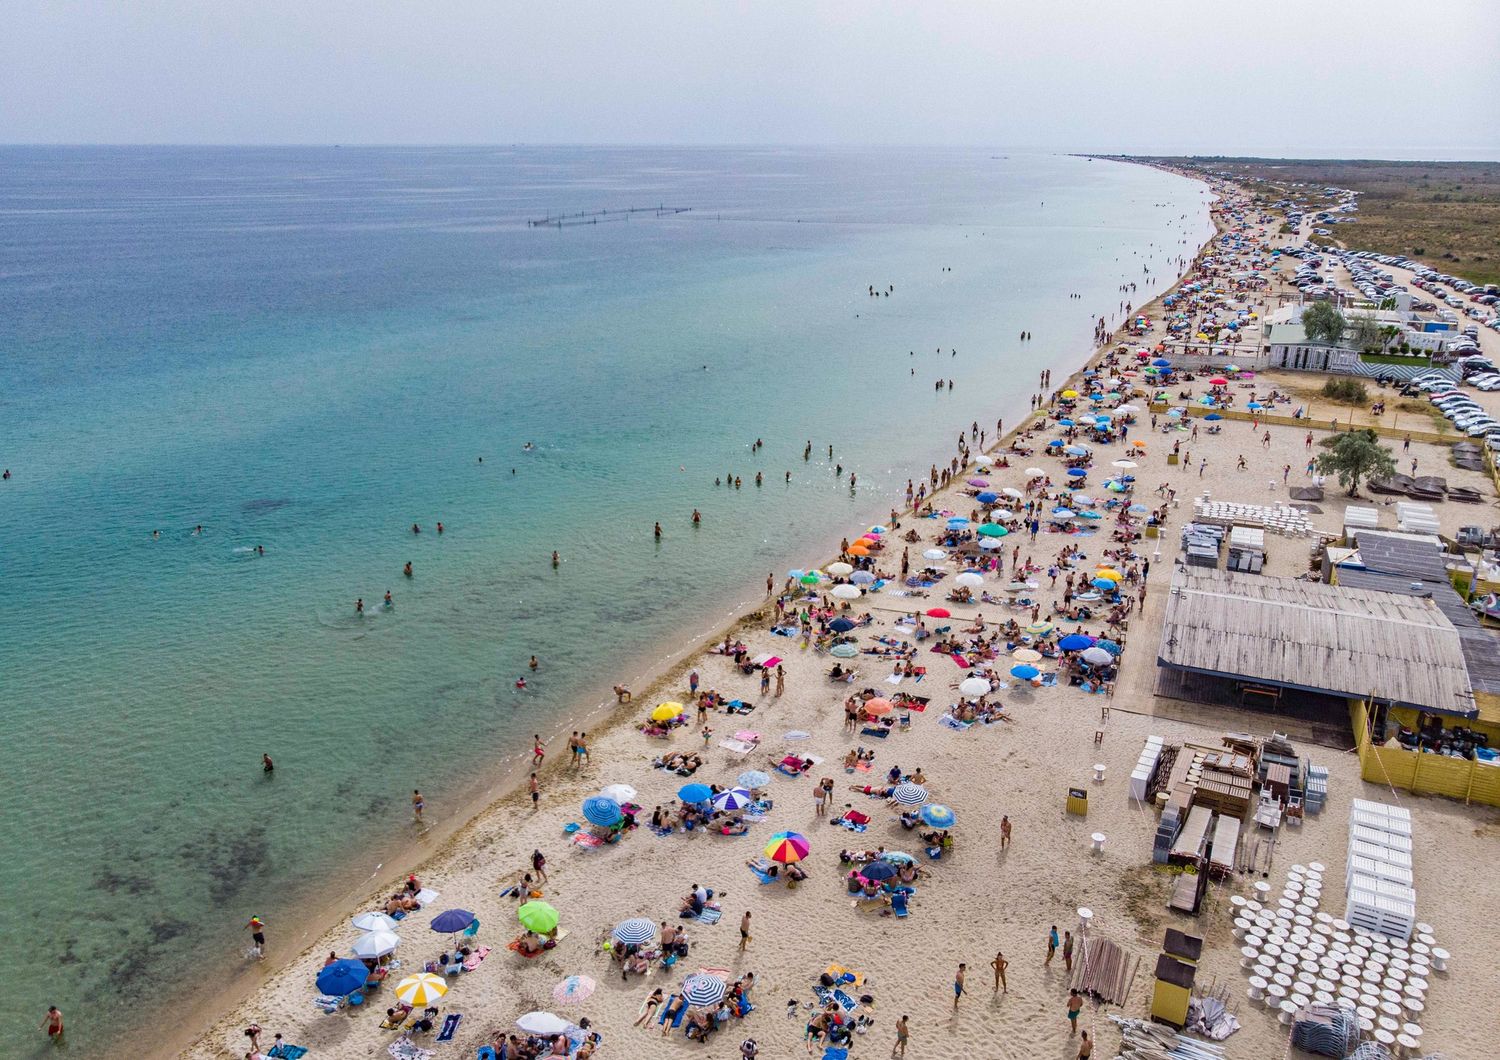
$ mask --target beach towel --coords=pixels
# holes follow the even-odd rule
[[[756,748],[757,744],[753,742],[735,739],[726,739],[719,742],[719,746],[737,754],[743,755],[752,751]]]
[[[449,1013],[445,1018],[435,1041],[439,1043],[452,1042],[463,1016],[458,1013]]]
[[[486,1044],[479,1047],[477,1051],[477,1060],[498,1060],[498,1056],[495,1050],[492,1046]]]
[[[479,946],[463,963],[463,967],[467,970],[471,971],[477,968],[483,961],[491,951],[492,948],[488,946]]]
[[[747,866],[750,870],[757,878],[762,885],[767,885],[776,882],[777,878],[770,875],[766,870],[759,868],[754,865]]]
[[[410,1014],[410,1010],[404,1010],[397,1008],[397,1014],[394,1018],[388,1017],[380,1023],[382,1029],[392,1030],[399,1029]]]
[[[853,768],[858,771],[869,772],[872,770],[872,763],[868,760],[860,760],[855,763]]]
[[[677,995],[674,993],[668,997],[667,1002],[662,1006],[662,1010],[657,1021],[659,1025],[665,1025],[667,1013],[671,1010],[673,1002],[677,1000]],[[674,1029],[679,1027],[685,1017],[687,1006],[683,1005],[677,1012],[671,1025]]]
[[[857,988],[862,986],[864,982],[864,975],[839,964],[830,964],[824,972],[839,983],[851,983]]]
[[[960,669],[970,669],[972,664],[961,655],[955,653],[950,656],[955,664],[959,666]]]
[[[572,841],[574,844],[586,849],[592,849],[600,847],[604,844],[604,840],[590,833],[580,831],[574,835]]]
[[[831,1046],[826,1046],[821,1060],[848,1060],[849,1052],[847,1048]]]
[[[711,925],[718,923],[722,916],[722,910],[718,908],[705,907],[699,915],[695,918],[698,922]]]
[[[533,959],[541,955],[541,953],[546,952],[545,948],[534,953],[528,953],[523,950],[521,945],[520,940],[514,940],[507,945],[507,949],[520,955],[526,959]]]
[[[298,1046],[283,1042],[283,1043],[273,1046],[267,1055],[278,1060],[300,1060],[309,1050],[305,1047]]]
[[[885,682],[894,685],[899,685],[903,679],[904,675],[902,674],[893,674],[886,677]]]
[[[670,827],[664,827],[658,828],[647,825],[648,829],[654,834],[660,837],[670,836],[674,834],[674,829]]]
[[[860,734],[875,738],[884,739],[889,735],[889,730],[883,728],[866,726],[860,729]]]
[[[432,1051],[418,1047],[409,1036],[403,1035],[388,1046],[388,1053],[396,1060],[426,1060],[433,1055]]]
[[[965,731],[975,723],[962,721],[951,715],[945,715],[941,720],[940,724],[946,727],[960,731]]]

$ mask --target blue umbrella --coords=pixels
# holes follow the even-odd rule
[[[1060,439],[1053,439],[1047,443],[1047,448],[1062,448],[1064,444]]]
[[[1133,503],[1127,508],[1127,512],[1131,514],[1145,514],[1149,509],[1145,506],[1137,503]]]
[[[1202,418],[1209,421],[1215,421],[1220,420],[1224,417],[1217,413],[1211,413]]]
[[[655,936],[656,924],[648,918],[633,918],[620,923],[612,933],[612,939],[623,944],[641,945],[649,941]]]
[[[690,783],[679,789],[678,797],[682,802],[690,804],[697,804],[709,801],[713,795],[711,788],[707,785],[700,783]]]
[[[1090,453],[1086,447],[1078,445],[1070,445],[1065,448],[1065,452],[1069,455],[1074,456],[1086,456]]]
[[[1153,366],[1160,368],[1167,368],[1171,366],[1171,362],[1167,359],[1163,358],[1156,358],[1151,362]]]
[[[1074,421],[1069,418],[1062,418],[1057,421],[1059,425],[1070,427],[1075,425]]]
[[[1106,639],[1102,639],[1096,642],[1095,646],[1104,650],[1115,656],[1121,655],[1123,650],[1122,646],[1112,641]]]
[[[1024,664],[1013,666],[1009,671],[1011,675],[1019,679],[1028,681],[1034,679],[1040,675],[1040,671],[1035,667]]]
[[[1117,587],[1115,582],[1104,578],[1096,578],[1091,583],[1094,587],[1103,591],[1114,591]]]
[[[343,997],[355,992],[364,986],[369,976],[369,970],[362,960],[342,959],[326,966],[319,971],[315,981],[316,988],[323,994],[330,997]]]
[[[741,810],[753,803],[753,799],[749,791],[737,788],[722,792],[718,795],[713,797],[712,802],[714,809],[723,812],[732,812]]]
[[[868,571],[860,570],[853,573],[850,577],[850,582],[857,585],[868,585],[873,583],[877,580],[874,574]]]
[[[771,779],[768,773],[757,770],[748,770],[739,775],[736,782],[742,787],[748,789],[762,788],[768,785]]]
[[[1062,638],[1058,643],[1059,649],[1065,651],[1079,651],[1092,646],[1094,642],[1094,638],[1081,634],[1071,634]]]
[[[585,800],[582,806],[583,816],[592,824],[602,827],[611,827],[620,822],[622,815],[620,806],[615,800],[602,796],[595,796]]]
[[[977,494],[976,499],[979,503],[988,505],[996,502],[1000,498],[997,493],[990,491],[985,491]]]
[[[805,571],[798,569],[793,569],[788,571],[788,577],[795,579],[799,579],[804,575]]]
[[[1102,518],[1099,513],[1092,511],[1085,511],[1078,513],[1078,518],[1089,520],[1098,520]]]
[[[949,828],[953,826],[956,820],[956,815],[953,810],[943,805],[937,804],[931,804],[922,807],[919,812],[922,820],[930,826],[937,828]]]
[[[1086,469],[1074,467],[1067,470],[1067,474],[1069,477],[1078,478],[1086,477],[1087,473]]]
[[[847,632],[857,627],[854,622],[844,617],[839,617],[829,624],[828,628],[839,633]]]
[[[896,877],[899,871],[895,865],[889,862],[881,860],[876,860],[864,866],[858,873],[866,879],[878,882]]]
[[[952,517],[947,522],[948,529],[966,529],[969,525],[969,519],[961,517]]]
[[[442,912],[432,919],[430,926],[434,932],[453,934],[467,929],[473,922],[475,917],[472,912],[462,909],[453,909]]]

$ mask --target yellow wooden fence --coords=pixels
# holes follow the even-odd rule
[[[1362,700],[1350,700],[1351,717],[1363,779],[1369,782],[1421,794],[1432,794],[1485,805],[1500,806],[1500,766],[1483,764],[1478,761],[1380,746],[1372,742],[1368,705]]]

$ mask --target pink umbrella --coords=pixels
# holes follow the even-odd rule
[[[978,487],[982,487],[990,485],[989,480],[979,477],[975,477],[967,480],[970,485]]]

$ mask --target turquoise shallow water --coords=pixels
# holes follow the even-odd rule
[[[15,149],[0,149],[0,461],[13,472],[0,492],[0,758],[11,786],[0,843],[0,960],[15,984],[0,1015],[0,1054],[30,1055],[46,1003],[65,1008],[73,1051],[104,1053],[132,1004],[186,989],[185,965],[204,986],[236,969],[251,912],[279,925],[352,864],[372,868],[391,836],[405,834],[410,789],[421,786],[439,820],[538,728],[568,712],[657,644],[707,633],[726,606],[899,501],[906,479],[948,453],[959,425],[1021,415],[1040,367],[1075,363],[1124,283],[1196,247],[1209,231],[1201,186],[1153,170],[1071,158],[958,151],[719,149]],[[665,203],[693,212],[555,229],[526,228],[529,216]],[[524,696],[510,687],[533,651],[545,664]],[[828,443],[860,482],[852,493],[824,460]],[[745,477],[738,492],[712,484],[727,471]],[[277,760],[272,783],[258,770],[262,750]]]

